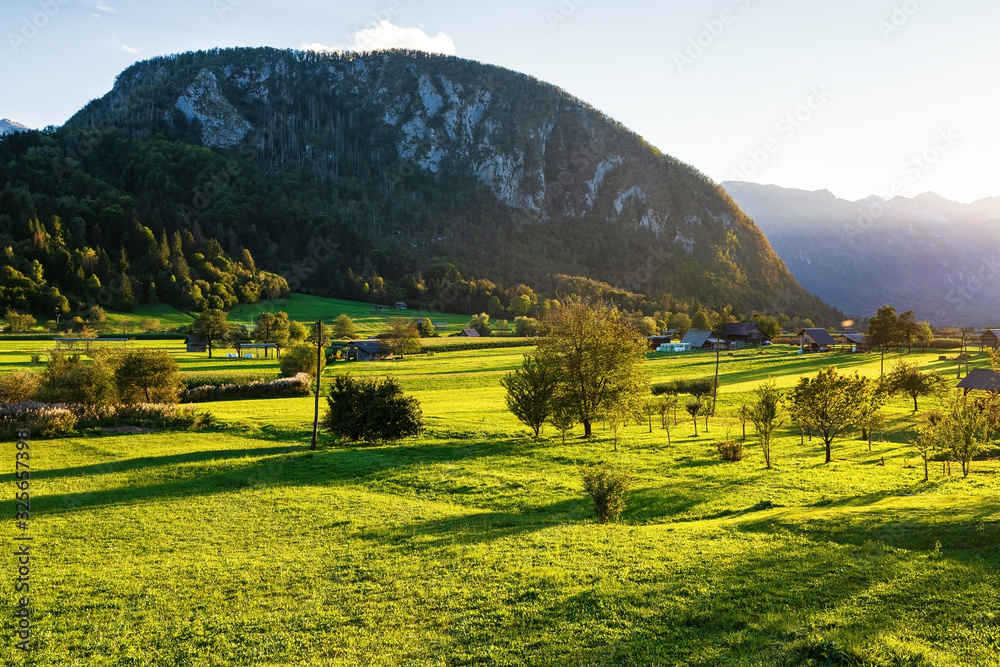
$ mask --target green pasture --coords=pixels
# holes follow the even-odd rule
[[[887,408],[889,427],[871,452],[855,431],[834,442],[832,464],[824,464],[822,443],[782,429],[768,471],[750,431],[747,458],[738,464],[719,461],[712,446],[722,437],[724,419],[757,383],[771,378],[784,387],[828,364],[877,376],[878,355],[797,355],[792,347],[720,355],[719,416],[695,427],[686,415],[668,434],[656,424],[628,426],[618,452],[600,423],[591,442],[577,428],[565,445],[550,428],[536,441],[506,410],[498,378],[518,366],[525,348],[437,352],[389,362],[332,364],[323,374],[395,375],[421,403],[429,428],[422,437],[382,447],[343,447],[324,436],[317,452],[308,451],[313,404],[312,398],[200,403],[218,419],[212,430],[119,436],[93,434],[31,442],[33,651],[27,656],[14,649],[11,629],[0,644],[0,664],[24,665],[1000,665],[1000,451],[975,462],[970,477],[944,476],[939,462],[925,484],[919,458],[906,442],[916,421],[909,398],[898,397]],[[609,460],[634,468],[638,482],[620,524],[595,524],[577,466]],[[650,355],[651,380],[713,375],[715,354]],[[30,366],[30,351],[45,343],[2,343],[0,372]],[[177,352],[184,372],[229,371],[244,364]],[[957,364],[916,352],[887,355],[886,371],[901,357],[954,376]],[[8,556],[4,587],[13,582],[13,559]],[[10,587],[4,602],[12,616],[15,598]],[[7,538],[18,532],[10,520],[3,522]],[[273,361],[260,361],[253,368],[276,370]],[[975,355],[972,366],[987,366],[985,355]],[[12,473],[1,480],[13,492]]]

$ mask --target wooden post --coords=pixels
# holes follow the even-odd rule
[[[314,408],[314,422],[310,450],[315,450],[317,446],[318,420],[319,416],[319,404],[321,377],[321,368],[323,341],[322,330],[322,321],[318,320],[315,325],[316,333],[317,355],[317,371]]]
[[[718,383],[720,353],[720,349],[718,343],[716,343],[716,353],[717,351],[716,360],[715,375],[713,389],[713,401],[712,414],[714,417],[716,410],[716,406]],[[707,430],[707,416],[706,418],[706,432]]]

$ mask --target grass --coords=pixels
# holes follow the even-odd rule
[[[833,443],[834,463],[823,465],[822,443],[782,429],[773,448],[774,469],[767,470],[751,433],[746,460],[735,464],[719,461],[712,447],[722,434],[718,418],[695,438],[690,420],[682,420],[668,439],[660,428],[629,426],[619,453],[599,424],[592,442],[573,434],[564,446],[553,432],[536,441],[506,411],[498,378],[519,365],[523,348],[417,354],[399,362],[334,364],[323,373],[394,374],[421,403],[430,428],[425,436],[392,446],[347,449],[325,440],[317,452],[308,451],[313,400],[306,398],[207,404],[221,424],[212,432],[79,437],[32,442],[32,591],[35,631],[30,659],[14,650],[11,638],[0,644],[0,663],[16,665],[622,665],[1000,665],[1000,548],[1000,461],[976,460],[969,478],[943,476],[939,463],[925,484],[918,456],[905,443],[915,419],[907,397],[890,402],[887,439],[870,452],[855,432]],[[721,356],[719,410],[731,412],[757,382],[772,377],[784,388],[828,363],[877,376],[876,355],[795,355],[789,347]],[[604,459],[634,468],[638,483],[620,524],[596,524],[577,468]],[[712,375],[714,354],[654,355],[648,366],[653,380]],[[185,373],[230,370],[237,364],[179,352]],[[21,367],[28,342],[0,352],[0,370]],[[887,371],[899,356],[936,368],[937,352],[887,357]]]

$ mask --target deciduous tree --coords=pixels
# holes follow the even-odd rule
[[[224,339],[229,332],[229,328],[226,313],[220,309],[211,309],[201,312],[192,325],[192,329],[199,338],[207,343],[210,358],[212,358],[213,347],[216,342]]]
[[[755,390],[754,402],[746,406],[746,416],[754,425],[767,468],[771,468],[771,441],[774,433],[783,423],[780,417],[780,410],[783,399],[783,395],[773,381],[760,384]]]
[[[545,421],[551,416],[557,384],[557,375],[542,364],[531,354],[524,354],[521,368],[501,377],[501,384],[506,391],[506,404],[513,415],[534,431],[534,437],[538,438]]]
[[[832,461],[832,442],[843,429],[849,426],[857,425],[863,413],[863,403],[869,388],[869,380],[855,374],[851,376],[839,374],[835,366],[831,366],[825,370],[821,370],[815,378],[801,378],[796,386],[789,392],[789,397],[803,425],[816,431],[824,441],[826,464]]]

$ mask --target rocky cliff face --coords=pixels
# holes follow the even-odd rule
[[[778,312],[826,308],[799,287],[752,221],[716,186],[694,169],[655,150],[635,134],[558,88],[510,71],[455,58],[412,53],[325,54],[240,49],[183,55],[140,63],[121,73],[112,92],[81,111],[70,123],[79,127],[126,126],[136,136],[152,132],[148,117],[172,127],[191,122],[202,145],[218,149],[249,146],[266,170],[301,169],[317,182],[316,215],[328,216],[335,205],[367,239],[421,250],[424,263],[445,257],[499,279],[521,280],[511,262],[559,273],[588,276],[631,291],[652,294],[657,292]],[[432,212],[422,212],[441,195]]]
[[[29,130],[29,128],[22,124],[5,118],[6,119],[0,119],[0,136],[3,136]]]

